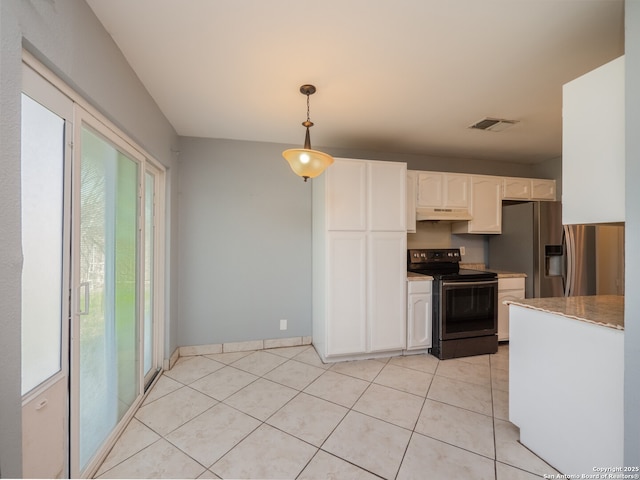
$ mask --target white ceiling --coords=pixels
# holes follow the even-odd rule
[[[618,0],[327,0],[314,2],[294,0],[86,0],[170,122],[180,135],[283,143],[298,146],[303,144],[306,97],[299,92],[299,85],[312,82],[319,91],[311,97],[312,148],[339,148],[537,163],[561,155],[562,84],[624,53],[624,1]],[[520,121],[501,133],[468,129],[469,125],[487,116]]]

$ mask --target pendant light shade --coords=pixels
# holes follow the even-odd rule
[[[308,178],[313,178],[319,176],[329,166],[334,162],[333,158],[329,155],[325,153],[311,149],[309,128],[315,125],[310,121],[309,110],[309,96],[316,92],[316,88],[312,85],[301,85],[300,92],[307,96],[307,120],[301,124],[306,128],[304,147],[295,149],[288,149],[283,152],[283,156],[288,162],[293,171],[306,182]]]

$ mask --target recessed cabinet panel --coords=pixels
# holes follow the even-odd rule
[[[367,197],[366,192],[367,166],[365,162],[341,159],[333,164],[325,173],[330,186],[326,197],[327,209],[327,224],[329,230],[365,230],[367,221]]]
[[[391,231],[406,230],[406,221],[405,202],[398,202],[397,198],[406,198],[406,164],[393,162],[372,162],[367,165],[369,170],[368,181],[369,229],[373,231]]]
[[[525,298],[525,278],[498,278],[498,341],[505,341],[509,340],[509,306],[503,303],[508,300],[520,300]]]
[[[446,185],[445,190],[445,206],[450,207],[467,207],[469,203],[468,188],[469,182],[469,178],[467,175],[447,174],[445,176]]]
[[[328,305],[327,315],[330,320],[327,324],[328,348],[327,355],[339,355],[366,352],[366,237],[357,232],[329,232],[328,237],[328,250],[330,261],[328,265],[327,285]]]
[[[372,232],[369,237],[369,243],[368,247],[370,268],[368,273],[369,345],[369,351],[373,352],[377,351],[396,350],[404,348],[406,335],[404,317],[405,319],[406,249],[406,234],[402,232]]]
[[[418,207],[464,208],[468,206],[468,188],[469,176],[462,174],[455,174],[436,172],[421,172],[418,176],[418,192],[417,201]]]
[[[528,178],[520,178],[508,177],[503,179],[503,199],[518,199],[527,200],[531,198],[531,180]]]
[[[535,200],[547,200],[554,201],[556,198],[556,189],[555,180],[533,179],[531,181],[531,198]]]
[[[419,207],[438,207],[443,205],[444,201],[444,174],[440,173],[420,173],[418,177],[418,184],[417,203]]]
[[[408,282],[408,288],[409,292],[408,296],[407,327],[407,350],[425,349],[432,346],[432,316],[431,289],[432,283],[429,279],[428,281],[414,281]]]
[[[501,232],[502,200],[502,183],[500,177],[488,176],[471,176],[471,198],[469,207],[469,211],[473,218],[472,220],[463,222],[455,222],[452,226],[452,233],[496,234]]]

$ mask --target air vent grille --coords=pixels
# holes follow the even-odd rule
[[[515,120],[502,119],[486,117],[481,120],[469,126],[469,128],[483,130],[488,131],[499,132],[504,130],[519,122]]]

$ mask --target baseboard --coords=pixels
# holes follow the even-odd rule
[[[303,337],[294,337],[258,340],[239,342],[231,342],[220,344],[216,344],[189,346],[178,347],[177,351],[180,357],[223,353],[261,350],[266,349],[310,345],[312,342],[312,336],[305,336]],[[176,362],[174,361],[171,366]]]

